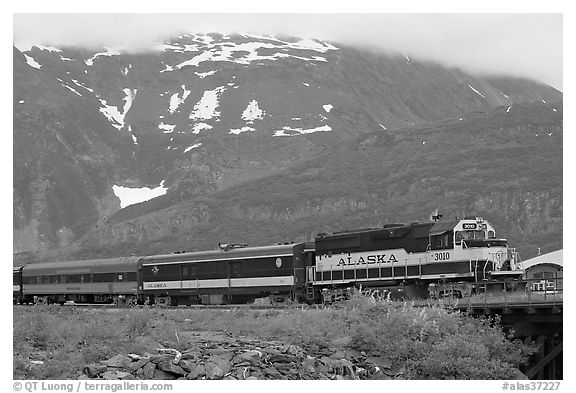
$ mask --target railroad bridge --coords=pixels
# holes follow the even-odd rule
[[[483,286],[483,293],[459,299],[442,299],[441,302],[446,306],[460,310],[474,316],[483,315],[498,315],[503,326],[506,330],[512,333],[513,337],[521,339],[525,343],[535,343],[539,350],[531,357],[528,365],[521,367],[521,371],[530,379],[541,380],[563,380],[563,296],[561,284],[549,278],[547,284],[540,290],[533,290],[539,287],[541,280],[522,280],[522,287],[513,291],[509,291],[510,282],[491,283],[492,288],[486,288],[486,283],[475,283]]]

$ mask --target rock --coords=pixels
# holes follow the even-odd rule
[[[158,370],[164,371],[177,376],[185,376],[187,373],[183,368],[178,365],[174,364],[171,360],[166,360],[159,362],[156,366]]]
[[[212,380],[217,379],[221,379],[226,373],[219,365],[215,363],[210,362],[205,365],[206,378]]]
[[[392,378],[380,371],[378,371],[371,375],[370,379],[373,380],[389,380]]]
[[[88,377],[93,378],[98,376],[106,371],[107,371],[107,366],[100,364],[93,363],[86,366],[83,371]]]
[[[45,360],[47,359],[47,355],[46,352],[42,351],[32,351],[29,355],[29,359],[36,360]]]
[[[360,352],[357,351],[352,349],[339,349],[341,350],[336,350],[330,357],[334,359],[344,359],[351,360],[355,359],[364,358],[363,357]]]
[[[292,355],[281,353],[277,353],[279,354],[272,354],[266,359],[270,362],[287,363],[293,362],[296,362],[300,360],[299,357]]]
[[[173,375],[165,371],[159,370],[157,369],[158,368],[154,369],[154,374],[151,379],[157,379],[155,380],[162,379],[175,379],[177,378]]]
[[[142,379],[146,379],[144,375],[144,371],[143,368],[139,368],[139,369],[134,372],[136,373],[134,373],[136,377]]]
[[[282,353],[286,353],[291,355],[300,356],[300,357],[303,356],[304,352],[301,348],[295,345],[289,344],[288,344],[284,346],[281,351]]]
[[[163,370],[155,369],[154,372],[153,377],[150,379],[157,380],[173,380],[177,378],[174,375],[164,371]]]
[[[391,369],[392,367],[392,362],[389,358],[385,357],[380,357],[370,356],[365,359],[365,362],[381,368],[387,369]]]
[[[200,365],[199,363],[194,369],[194,370],[187,375],[187,379],[191,380],[200,379],[200,378],[205,376],[206,374],[205,368],[204,365]]]
[[[131,374],[131,373],[119,371],[116,371],[116,375],[118,379],[123,380],[132,380],[136,378]]]
[[[208,349],[204,352],[213,356],[217,356],[230,360],[234,357],[234,353],[232,350],[224,348],[218,347],[212,349]]]
[[[133,362],[126,367],[133,372],[140,368],[141,368],[151,361],[148,358],[143,357]]]
[[[100,362],[106,366],[111,367],[115,367],[120,368],[127,367],[132,361],[130,358],[124,355],[118,354],[112,358],[102,362]]]
[[[271,379],[285,379],[281,373],[274,367],[268,367],[262,370],[266,375],[267,375],[271,377]]]
[[[315,366],[314,368],[316,362],[315,358],[309,356],[302,360],[302,368],[304,372],[314,373],[316,371]]]
[[[181,359],[186,360],[197,360],[202,358],[202,353],[200,350],[196,348],[192,348],[182,353],[182,355]]]
[[[327,366],[325,363],[316,361],[318,362],[315,362],[315,368],[317,373],[321,374],[325,374],[331,372],[332,369],[331,366]]]
[[[163,361],[169,360],[170,362],[173,358],[174,360],[174,356],[169,354],[162,354],[158,355],[151,355],[149,359],[150,362],[157,364]]]
[[[178,364],[182,369],[188,373],[192,372],[196,366],[197,365],[193,362],[188,360],[180,360],[180,361]]]
[[[102,378],[106,380],[118,380],[119,378],[117,375],[116,371],[107,371],[102,374]]]
[[[143,370],[143,374],[146,380],[147,379],[152,379],[154,375],[154,372],[156,368],[156,364],[151,362],[149,362],[142,368]]]
[[[208,358],[205,364],[206,366],[210,363],[217,365],[224,373],[224,374],[229,373],[232,367],[231,358],[230,358],[226,355],[224,356],[220,355],[216,355],[209,358]]]
[[[242,364],[247,363],[251,365],[255,365],[260,363],[263,355],[262,352],[255,350],[248,350],[238,355],[234,358],[234,362],[235,364],[242,363]]]

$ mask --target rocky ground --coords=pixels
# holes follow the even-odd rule
[[[402,379],[403,370],[393,370],[391,361],[384,357],[369,356],[365,353],[349,349],[328,349],[313,347],[306,348],[279,341],[273,341],[247,337],[237,337],[224,333],[200,332],[189,332],[189,338],[195,343],[190,348],[182,352],[160,346],[154,353],[147,353],[143,356],[134,354],[119,354],[107,360],[86,365],[79,379],[125,380],[130,379],[163,380],[193,380],[202,379],[215,380],[219,379],[232,380],[257,380],[276,379],[280,380],[357,379]]]

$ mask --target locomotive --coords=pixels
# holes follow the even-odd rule
[[[469,295],[473,289],[472,282],[487,281],[496,278],[522,275],[516,251],[508,247],[506,239],[498,238],[492,225],[482,218],[473,216],[459,220],[404,224],[387,224],[381,227],[318,234],[312,242],[289,243],[258,247],[229,244],[222,245],[216,250],[136,257],[44,263],[15,267],[13,272],[14,284],[14,303],[63,303],[70,300],[79,303],[113,303],[173,305],[249,303],[266,296],[273,303],[303,302],[310,303],[330,302],[348,295],[350,288],[359,286],[400,298],[461,296]]]

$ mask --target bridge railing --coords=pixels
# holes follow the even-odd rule
[[[463,291],[462,283],[448,283],[444,284],[444,288],[449,288],[445,292],[448,296],[438,299],[442,304],[458,306],[470,306],[476,307],[484,305],[487,307],[492,307],[500,305],[504,307],[545,305],[549,307],[561,306],[563,301],[563,277],[555,277],[553,278],[513,280],[483,281],[469,283],[467,290]]]

